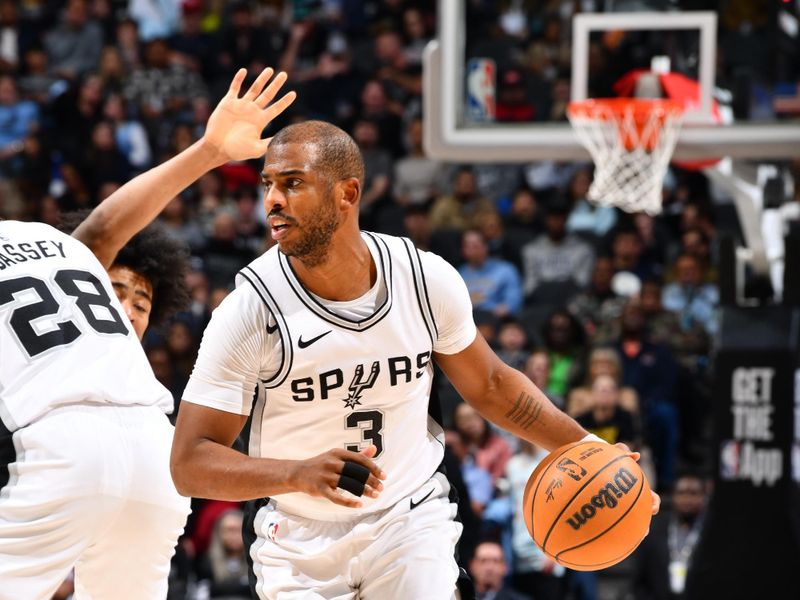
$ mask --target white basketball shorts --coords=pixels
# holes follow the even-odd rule
[[[274,501],[270,501],[256,513],[253,525],[257,538],[248,550],[254,564],[257,596],[263,600],[385,600],[390,599],[449,600],[455,596],[459,570],[453,554],[463,526],[455,520],[457,507],[449,498],[450,486],[444,474],[437,473],[411,495],[397,503],[393,508],[350,521],[334,522],[311,520],[291,515],[280,510]]]
[[[8,466],[9,480],[0,492],[0,600],[47,600],[74,567],[76,600],[151,600],[165,597],[171,557],[189,512],[189,499],[179,496],[170,477],[169,462],[173,429],[166,416],[154,406],[75,405],[57,408],[28,426],[14,432],[12,436],[16,457]]]

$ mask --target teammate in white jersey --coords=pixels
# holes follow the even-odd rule
[[[353,139],[333,125],[311,120],[282,129],[271,141],[264,165],[265,207],[276,246],[239,273],[236,290],[213,312],[178,418],[172,456],[172,473],[179,491],[191,496],[254,501],[254,512],[245,532],[254,568],[253,587],[259,598],[446,599],[454,595],[458,571],[453,553],[461,530],[446,478],[439,467],[443,456],[442,429],[428,416],[433,360],[437,362],[463,397],[496,424],[548,450],[587,437],[587,432],[553,405],[523,374],[505,365],[475,331],[467,289],[456,271],[436,255],[418,251],[405,239],[360,232],[357,219],[365,166]],[[230,448],[250,416],[249,455]]]
[[[0,220],[0,599],[48,599],[74,565],[76,598],[154,599],[166,597],[169,562],[189,510],[188,499],[177,494],[167,466],[173,430],[164,414],[172,411],[172,396],[155,380],[139,342],[149,317],[142,295],[159,301],[141,256],[132,259],[124,252],[115,263],[119,249],[162,210],[171,198],[205,172],[226,162],[262,156],[268,141],[260,139],[263,128],[293,100],[293,93],[269,104],[287,77],[281,73],[266,87],[273,70],[266,69],[241,99],[238,94],[246,71],[236,74],[229,93],[213,113],[203,139],[176,157],[129,182],[98,207],[73,233],[75,240],[44,224]],[[127,249],[135,251],[154,238],[147,233]],[[110,268],[118,289],[113,289],[106,270]]]

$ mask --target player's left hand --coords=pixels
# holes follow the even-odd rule
[[[273,68],[266,68],[259,75],[244,95],[240,97],[241,86],[247,74],[247,69],[239,69],[232,81],[228,92],[219,103],[209,118],[202,142],[214,151],[220,164],[233,160],[246,160],[263,156],[267,149],[270,139],[262,139],[261,135],[266,126],[286,109],[296,98],[295,92],[289,92],[276,101],[272,102],[287,79],[286,73],[280,72],[273,78]]]
[[[631,451],[627,445],[623,443],[618,443],[614,445],[621,449],[626,453],[634,460],[638,462],[641,456],[639,452]],[[661,500],[659,495],[651,489],[652,505],[652,514],[655,515],[659,512],[660,508]]]

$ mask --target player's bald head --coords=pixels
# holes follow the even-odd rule
[[[331,182],[339,181],[350,178],[357,178],[363,185],[364,177],[364,162],[357,144],[346,132],[332,124],[323,121],[311,120],[287,126],[278,132],[271,141],[269,148],[272,149],[282,145],[297,144],[312,146],[315,150],[309,153],[315,169],[323,172],[330,178]]]

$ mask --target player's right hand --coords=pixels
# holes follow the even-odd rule
[[[356,508],[362,507],[362,503],[351,496],[343,496],[337,485],[346,460],[360,464],[369,470],[370,474],[366,482],[364,495],[373,498],[377,498],[383,489],[382,481],[387,476],[372,459],[377,451],[376,446],[372,445],[359,452],[354,452],[342,449],[333,449],[309,459],[296,462],[291,477],[293,486],[297,491],[318,497],[325,497],[336,504]]]
[[[265,154],[270,139],[262,139],[261,134],[268,124],[285,110],[296,98],[295,92],[289,92],[273,103],[273,100],[287,79],[286,73],[280,72],[273,78],[273,68],[267,68],[261,72],[245,94],[240,98],[241,86],[247,74],[246,69],[240,69],[234,77],[227,93],[219,103],[209,118],[202,142],[214,151],[220,164],[233,160],[245,160],[259,157]]]

